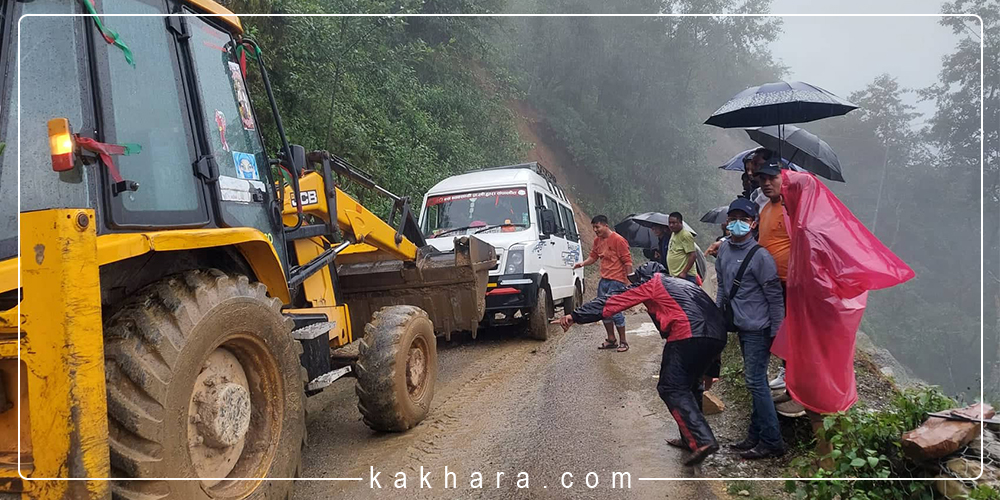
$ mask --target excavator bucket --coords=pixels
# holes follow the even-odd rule
[[[339,291],[343,300],[349,306],[352,324],[365,325],[379,308],[394,305],[414,305],[426,311],[435,327],[436,334],[444,335],[447,341],[453,332],[470,331],[474,339],[480,321],[485,313],[485,299],[489,271],[498,264],[493,246],[471,236],[456,238],[454,252],[441,253],[428,246],[420,247],[416,261],[392,260],[378,260],[338,264],[337,268]]]

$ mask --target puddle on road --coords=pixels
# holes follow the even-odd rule
[[[660,333],[659,332],[652,322],[644,322],[637,328],[633,330],[627,330],[626,333],[628,335],[636,335],[642,337],[656,336],[659,337]]]

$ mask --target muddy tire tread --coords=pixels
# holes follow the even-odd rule
[[[158,467],[166,452],[164,444],[157,442],[157,432],[169,410],[164,408],[165,394],[172,378],[176,360],[187,340],[187,335],[204,315],[229,297],[253,297],[267,304],[268,308],[280,314],[282,304],[279,299],[268,296],[266,286],[241,275],[229,275],[213,268],[169,276],[141,290],[130,299],[106,323],[104,333],[111,476],[123,479],[112,482],[112,498],[128,500],[146,500],[172,497],[166,481],[128,481],[127,478],[147,478],[165,475]],[[289,335],[295,323],[289,317],[282,324]],[[301,467],[301,452],[294,467],[297,472]],[[296,353],[301,354],[301,343],[294,342]],[[302,381],[306,380],[305,369],[300,366]],[[301,447],[305,446],[304,430]],[[299,419],[304,425],[304,415]]]
[[[381,309],[373,314],[372,319],[365,327],[365,335],[359,342],[359,357],[353,368],[357,378],[355,389],[358,400],[357,407],[366,426],[375,430],[389,432],[401,432],[410,429],[424,417],[415,418],[400,411],[403,403],[399,400],[400,395],[392,388],[397,368],[396,360],[401,350],[409,347],[400,344],[402,336],[395,333],[412,321],[421,318],[430,321],[426,312],[416,306],[389,306]]]

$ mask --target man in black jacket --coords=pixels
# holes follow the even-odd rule
[[[693,452],[684,465],[696,465],[720,448],[700,408],[702,393],[702,379],[713,360],[717,358],[725,347],[727,335],[725,322],[714,301],[698,286],[684,279],[669,277],[661,264],[648,262],[638,268],[628,279],[636,284],[619,293],[588,302],[555,322],[567,330],[575,323],[593,323],[612,316],[640,303],[644,304],[665,341],[657,390],[677,424],[683,441],[672,445],[679,445]]]

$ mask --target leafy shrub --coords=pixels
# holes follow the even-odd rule
[[[818,457],[813,451],[793,461],[792,466],[801,477],[824,478],[899,478],[899,481],[788,481],[785,489],[796,498],[816,500],[893,500],[934,498],[933,483],[905,481],[906,477],[912,477],[912,465],[901,452],[901,435],[920,425],[929,413],[944,410],[956,404],[935,386],[916,389],[909,389],[894,396],[887,410],[873,411],[855,407],[846,412],[826,416],[818,436],[831,444],[832,451],[824,457]],[[824,468],[816,469],[815,464],[818,458],[822,458]]]

